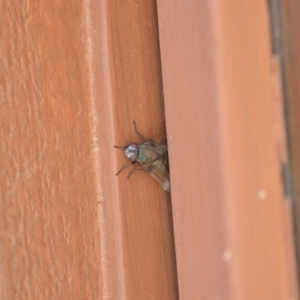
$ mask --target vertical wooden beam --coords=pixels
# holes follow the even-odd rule
[[[172,184],[172,201],[180,299],[297,299],[298,291],[296,282],[295,261],[290,203],[286,202],[284,197],[274,118],[272,60],[270,44],[270,33],[267,2],[253,1],[246,3],[234,0],[225,2],[197,1],[181,2],[183,1],[158,1],[158,13],[164,89]]]

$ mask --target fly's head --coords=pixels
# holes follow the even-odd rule
[[[139,148],[137,144],[131,144],[125,149],[125,154],[126,156],[131,162],[135,162],[137,160],[138,156]]]

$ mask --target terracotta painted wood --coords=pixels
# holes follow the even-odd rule
[[[78,1],[60,3],[44,1],[29,2],[22,5],[17,1],[3,1],[1,7],[1,107],[0,111],[1,127],[1,142],[0,153],[1,177],[0,226],[1,254],[0,291],[1,299],[98,299],[101,293],[103,276],[100,268],[103,257],[100,235],[97,189],[95,171],[96,167],[93,141],[94,137],[91,113],[91,87],[89,65],[88,23],[84,2]]]
[[[199,1],[166,1],[158,1],[158,14],[164,91],[172,185],[172,203],[180,299],[297,299],[298,291],[296,282],[295,261],[290,203],[284,197],[274,118],[273,82],[269,21],[267,2],[259,1],[244,3],[235,0],[223,2]]]
[[[0,299],[264,299],[297,299],[297,292],[290,209],[290,203],[284,199],[280,171],[277,134],[274,130],[274,93],[277,77],[269,71],[276,69],[276,62],[271,58],[267,9],[266,3],[259,1],[246,5],[234,0],[225,3],[206,1],[157,1],[129,1],[51,2],[47,1],[29,2],[23,5],[14,0],[2,2],[0,61],[1,65],[0,190]],[[134,131],[133,119],[146,139],[165,135],[165,116],[167,124],[171,173],[172,194],[166,193],[153,178],[144,172],[134,173],[128,181],[126,170],[116,178],[115,174],[127,161],[122,151],[112,147],[141,141]]]
[[[138,129],[146,139],[165,136],[164,107],[160,63],[156,5],[156,1],[135,1],[121,2],[116,0],[107,2],[108,22],[108,27],[110,35],[108,52],[110,66],[112,113],[115,131],[114,145],[127,145],[132,142],[143,142],[135,132],[133,124],[134,119]],[[123,257],[126,297],[130,299],[174,299],[178,298],[177,289],[177,279],[170,194],[165,192],[157,182],[145,172],[141,171],[133,174],[128,181],[127,176],[130,168],[120,173],[116,179],[118,187],[118,197],[122,230]],[[113,170],[115,172],[128,162],[122,150],[114,150],[114,155],[118,158]]]
[[[141,140],[134,134],[133,119],[145,137],[150,138],[165,134],[156,9],[155,1],[140,2],[96,1],[87,2],[77,1],[59,3],[43,1],[21,5],[16,1],[5,1],[2,8],[3,17],[0,22],[2,44],[1,53],[2,76],[1,85],[1,179],[1,218],[0,222],[1,260],[1,299],[176,299],[178,295],[170,197],[147,173],[134,174],[128,181],[125,172],[116,177],[115,173],[126,161],[124,154],[112,146]]]

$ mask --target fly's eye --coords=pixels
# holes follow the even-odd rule
[[[128,146],[125,150],[125,154],[127,157],[131,162],[135,162],[137,160],[138,154],[138,146],[136,144],[132,144]]]

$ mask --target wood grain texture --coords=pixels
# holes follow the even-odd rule
[[[90,88],[87,53],[87,18],[85,4],[80,1],[60,3],[44,1],[36,2],[2,1],[1,6],[2,15],[0,25],[2,45],[1,50],[1,146],[0,150],[1,178],[1,216],[0,220],[1,244],[1,299],[99,299],[101,288],[100,256],[99,251],[100,244],[94,170],[90,116]]]
[[[234,0],[225,3],[193,0],[187,2],[166,0],[156,1],[129,0],[52,2],[48,1],[22,2],[5,0],[1,2],[0,34],[1,38],[0,59],[1,68],[0,91],[0,198],[0,299],[278,299],[296,299],[298,294],[295,272],[290,204],[284,201],[274,120],[272,69],[267,9],[266,3],[259,1],[244,5]],[[128,162],[123,152],[112,147],[141,141],[134,131],[133,120],[146,139],[167,135],[169,146],[172,194],[167,194],[147,172],[135,172],[128,181],[126,170],[116,177],[115,173]],[[167,133],[164,127],[166,107]]]
[[[172,203],[180,299],[298,299],[297,275],[295,271],[295,259],[291,212],[291,206],[284,197],[281,167],[278,152],[274,118],[273,80],[268,9],[266,1],[241,2],[236,0],[226,1],[175,1],[158,1],[158,14],[167,129],[169,141],[169,152],[172,187]]]
[[[116,145],[125,145],[132,142],[142,143],[141,139],[134,131],[133,121],[135,120],[138,129],[146,139],[153,138],[165,135],[164,110],[161,75],[159,49],[156,5],[156,1],[139,1],[135,0],[126,2],[114,1],[108,2],[109,20],[109,29],[111,33],[110,50],[111,81],[113,94],[113,104]],[[145,172],[134,173],[128,181],[126,178],[129,171],[122,171],[117,178],[120,192],[120,207],[122,218],[125,274],[126,287],[128,299],[177,299],[177,283],[170,195],[163,190],[158,183]],[[118,169],[128,162],[122,150],[116,149],[116,154],[118,158]]]
[[[117,1],[27,2],[21,5],[18,1],[4,1],[0,4],[3,15],[0,21],[1,42],[1,118],[0,179],[1,184],[0,221],[0,265],[1,299],[177,299],[177,287],[170,197],[147,173],[134,174],[130,180],[126,180],[126,173],[115,176],[116,172],[126,160],[123,153],[113,148],[114,144],[125,144],[132,141],[141,142],[134,132],[132,121],[136,120],[139,130],[148,138],[165,134],[162,91],[155,1]]]

